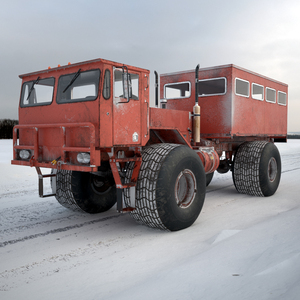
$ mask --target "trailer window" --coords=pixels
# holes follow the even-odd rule
[[[286,93],[279,91],[278,92],[278,104],[282,105],[286,105]]]
[[[95,70],[80,72],[80,70],[76,73],[66,75],[62,75],[59,79],[58,83],[57,102],[60,103],[64,103],[86,101],[91,101],[96,99],[98,95],[99,82],[100,76],[100,70]]]
[[[264,87],[261,85],[254,83],[252,83],[252,98],[254,99],[263,101],[264,99]]]
[[[123,85],[122,78],[123,70],[121,69],[115,69],[114,72],[114,97],[117,98],[124,98],[123,91]],[[131,82],[131,95],[130,99],[137,100],[139,99],[139,74],[129,73]]]
[[[266,91],[266,100],[267,102],[276,103],[276,90],[274,89],[268,88],[267,86]]]
[[[235,91],[236,95],[242,96],[245,97],[249,97],[249,90],[250,83],[247,81],[242,79],[236,78],[235,81]]]
[[[191,96],[191,83],[189,82],[177,82],[179,83],[165,84],[164,87],[164,98],[168,99],[187,98]]]
[[[37,79],[32,81],[26,82],[23,84],[22,88],[21,97],[21,101],[20,103],[21,107],[34,106],[42,105],[46,105],[51,103],[53,99],[54,84],[55,80],[54,78],[39,79],[39,77],[37,77]]]
[[[207,96],[220,95],[224,95],[226,92],[226,79],[225,77],[223,78],[218,78],[199,80],[198,83],[198,94],[200,97]]]

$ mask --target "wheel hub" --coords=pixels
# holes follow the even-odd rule
[[[269,160],[268,167],[268,173],[269,179],[272,183],[275,179],[277,174],[277,163],[274,157],[273,157]]]
[[[92,186],[95,192],[102,193],[107,191],[110,187],[111,186],[107,180],[105,180],[105,178],[95,175],[92,175]]]
[[[179,173],[179,174],[176,180],[175,187],[175,195],[176,201],[178,206],[182,208],[186,208],[190,206],[193,202],[194,201],[197,190],[196,189],[196,180],[195,176],[191,170],[187,169],[186,169]]]

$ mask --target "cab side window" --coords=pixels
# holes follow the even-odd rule
[[[106,69],[105,71],[103,87],[103,95],[104,99],[108,100],[110,98],[111,94],[111,74],[110,70]]]
[[[114,72],[114,98],[126,98],[124,95],[124,89],[123,82],[124,84],[123,75],[124,73],[122,69],[115,69]],[[139,75],[137,74],[132,73],[128,73],[129,91],[130,99],[134,100],[138,100],[139,98]]]

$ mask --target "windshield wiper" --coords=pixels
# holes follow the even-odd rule
[[[29,91],[28,96],[26,100],[28,100],[34,88],[35,84],[37,84],[39,82],[40,78],[39,76],[34,82],[33,80],[33,83]]]
[[[82,69],[79,69],[70,82],[67,86],[63,91],[63,93],[65,93],[69,87],[73,84],[80,74],[81,70]]]

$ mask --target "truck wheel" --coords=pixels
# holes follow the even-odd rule
[[[91,214],[103,212],[109,210],[116,202],[116,188],[110,179],[92,174],[93,173],[62,170],[57,171],[55,185],[52,179],[52,190],[56,184],[56,199],[61,205],[74,211],[83,211]]]
[[[238,149],[235,155],[233,165],[233,178],[234,184],[238,192],[250,195],[259,196],[270,196],[275,193],[279,185],[281,174],[281,161],[279,152],[277,148],[273,143],[269,143],[265,141],[255,141],[253,142],[247,142],[242,144]]]
[[[210,184],[214,175],[214,172],[207,174],[206,175],[206,187]]]
[[[165,144],[156,144],[145,148],[142,154],[142,163],[136,187],[136,210],[130,213],[138,222],[152,227],[166,230],[175,231],[189,227],[194,223],[201,211],[204,202],[206,186],[206,181],[204,169],[201,161],[197,154],[191,149],[183,145]],[[134,164],[130,164],[126,176],[126,182],[130,180]],[[125,203],[129,203],[129,190],[125,188]]]

